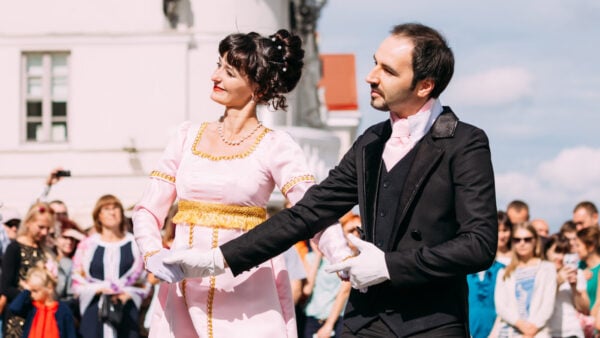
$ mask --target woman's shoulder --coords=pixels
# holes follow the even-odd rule
[[[555,264],[549,261],[545,260],[541,260],[540,265],[540,269],[543,269],[547,271],[551,271],[555,272],[556,271],[556,267]]]

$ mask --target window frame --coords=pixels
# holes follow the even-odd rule
[[[21,139],[24,144],[65,144],[69,142],[69,132],[71,84],[71,66],[70,64],[71,54],[70,50],[25,50],[21,52],[21,131]],[[65,96],[61,98],[65,101],[55,101],[52,91],[53,87],[53,80],[56,78],[64,78],[66,90]],[[29,57],[36,56],[41,56],[42,62],[40,75],[30,74],[28,66]],[[64,73],[54,74],[52,59],[55,55],[62,55],[65,57]],[[41,93],[39,97],[30,94],[29,90],[30,78],[40,78],[41,84]],[[28,133],[29,123],[41,122],[41,132],[42,136],[38,139],[36,135],[30,139]],[[41,116],[28,116],[28,106],[30,102],[41,102]],[[65,125],[64,138],[56,139],[53,136],[53,125],[57,123]],[[65,115],[53,116],[53,104],[56,102],[65,102]]]

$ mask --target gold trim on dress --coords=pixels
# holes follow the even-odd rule
[[[178,211],[172,220],[176,224],[186,223],[191,226],[195,225],[226,229],[235,229],[247,231],[262,223],[266,218],[266,209],[261,207],[227,205],[215,203],[209,203],[184,200],[180,200],[178,204]]]
[[[154,177],[159,178],[163,180],[171,183],[175,183],[176,179],[175,177],[156,170],[155,170],[150,173],[150,177]]]
[[[205,122],[200,127],[192,146],[192,153],[203,158],[206,158],[213,161],[227,160],[240,159],[244,158],[248,156],[253,152],[264,137],[271,129],[264,127],[262,132],[257,136],[254,143],[250,148],[245,151],[241,153],[232,155],[216,156],[200,151],[196,148],[208,124],[209,123]]]
[[[304,175],[300,176],[294,177],[285,184],[281,189],[282,195],[286,196],[290,189],[297,184],[301,182],[316,182],[315,176],[311,175]]]
[[[210,280],[209,284],[210,286],[207,298],[207,332],[209,338],[213,338],[213,307],[214,299],[216,284],[216,276],[210,276]],[[213,249],[218,247],[218,233],[219,229],[215,227],[212,232],[212,241],[211,245]]]

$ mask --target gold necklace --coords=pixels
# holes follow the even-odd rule
[[[259,121],[259,122],[253,130],[252,130],[246,135],[240,139],[235,141],[233,140],[228,140],[224,137],[223,128],[223,122],[218,123],[218,133],[221,140],[226,144],[232,146],[238,146],[249,138],[262,126],[262,122]]]

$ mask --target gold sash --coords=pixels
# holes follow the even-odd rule
[[[190,225],[194,225],[227,229],[235,229],[247,231],[262,223],[266,218],[266,209],[261,207],[257,207],[228,205],[213,203],[198,202],[186,200],[180,200],[178,204],[178,211],[173,220],[174,224],[186,223]]]

